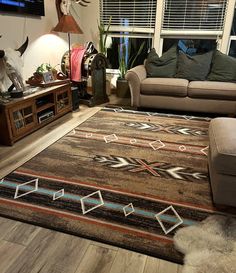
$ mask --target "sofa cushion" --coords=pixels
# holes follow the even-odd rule
[[[211,71],[207,78],[207,80],[214,81],[233,82],[236,82],[236,58],[234,58],[220,52],[221,51],[216,50],[213,56],[212,62],[212,66]]]
[[[145,63],[145,67],[147,72],[147,77],[158,77],[165,78],[172,77],[176,74],[177,56],[177,49],[176,45],[172,47],[160,57],[159,57],[154,48],[150,51],[147,57],[147,59]]]
[[[216,118],[211,121],[209,129],[210,149],[210,153],[211,157],[210,159],[215,172],[223,174],[236,175],[236,133],[235,135],[236,129],[236,119],[232,118]],[[235,185],[236,187],[236,182]]]
[[[177,72],[175,76],[177,78],[181,78],[186,79],[190,81],[198,81],[205,80],[210,72],[210,68],[212,60],[213,51],[210,51],[206,53],[192,56],[188,55],[181,51],[180,51],[178,56],[177,65]]]
[[[150,95],[174,96],[177,97],[186,97],[187,95],[187,87],[189,82],[188,81],[184,79],[168,78],[145,78],[141,83],[141,94]]]
[[[192,98],[215,99],[224,100],[236,100],[236,83],[223,82],[203,81],[191,81],[193,82],[189,82],[188,89],[188,96]]]

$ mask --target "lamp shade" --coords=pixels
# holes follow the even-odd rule
[[[73,17],[74,16],[68,15],[63,15],[60,19],[57,25],[53,29],[53,31],[67,33],[83,34],[83,32]]]

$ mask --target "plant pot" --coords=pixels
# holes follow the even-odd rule
[[[117,97],[124,98],[130,98],[130,91],[128,83],[129,82],[125,79],[118,78],[117,81],[116,91],[117,93]]]

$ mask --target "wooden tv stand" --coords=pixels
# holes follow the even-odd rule
[[[0,100],[0,144],[11,145],[18,140],[56,119],[72,110],[72,99],[70,83],[67,84],[44,88],[39,88],[35,93],[26,95],[23,98]],[[27,91],[30,93],[30,90]]]

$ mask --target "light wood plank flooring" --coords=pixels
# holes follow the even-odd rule
[[[162,260],[119,248],[70,235],[4,218],[0,217],[0,272],[3,273],[135,273],[181,273],[182,266]],[[81,105],[80,110],[66,115],[43,128],[19,141],[13,147],[0,146],[0,179],[15,169],[60,138],[75,127],[94,114],[100,109],[99,107],[89,108]],[[112,103],[117,103],[113,99]]]
[[[134,252],[85,239],[75,236],[58,232],[8,219],[0,217],[0,272],[5,273],[95,273],[181,273],[182,266],[162,260],[144,255]]]

